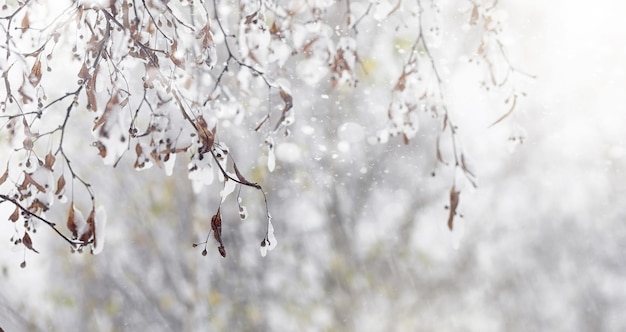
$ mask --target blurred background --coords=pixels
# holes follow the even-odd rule
[[[243,172],[264,185],[279,246],[262,259],[258,245],[265,231],[263,197],[257,190],[241,190],[249,217],[240,221],[235,201],[227,200],[223,207],[223,236],[229,255],[223,260],[210,242],[207,257],[190,244],[204,240],[220,197],[218,184],[194,195],[182,158],[169,178],[159,168],[136,172],[129,157],[115,169],[103,165],[91,148],[76,140],[75,165],[94,186],[100,203],[106,207],[108,218],[106,246],[99,256],[71,254],[69,247],[45,227],[36,232],[39,254],[27,253],[28,267],[20,269],[24,251],[3,239],[0,249],[0,326],[6,331],[46,330],[51,331],[622,331],[626,330],[626,204],[626,139],[623,128],[626,123],[626,4],[613,1],[532,1],[500,3],[507,54],[513,65],[537,77],[520,82],[528,96],[511,116],[494,127],[488,126],[508,109],[498,92],[482,90],[475,70],[465,65],[470,48],[445,46],[465,35],[459,21],[467,20],[451,2],[443,1],[441,45],[432,51],[435,58],[445,64],[446,102],[459,128],[459,140],[478,179],[478,188],[464,185],[453,233],[446,227],[448,196],[454,170],[436,164],[433,133],[439,121],[424,119],[415,138],[407,146],[397,137],[384,144],[370,144],[386,117],[393,72],[401,65],[401,58],[393,62],[383,54],[370,57],[374,64],[356,89],[339,90],[320,84],[312,87],[295,80],[292,84],[296,114],[291,136],[276,141],[277,166],[273,174],[267,171],[266,156],[257,154],[263,138],[244,127],[221,135]],[[371,39],[369,54],[389,41],[390,28],[374,26],[361,34]],[[1,235],[14,232],[9,221],[0,224]],[[522,135],[525,142],[510,142],[509,137]],[[13,211],[2,204],[3,216]],[[63,220],[64,206],[56,217]]]

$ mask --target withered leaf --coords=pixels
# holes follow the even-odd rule
[[[271,35],[280,36],[281,32],[280,28],[277,26],[276,21],[274,21],[270,29],[270,33]]]
[[[453,230],[453,223],[456,212],[459,202],[460,191],[457,191],[453,185],[450,191],[450,205],[449,209],[448,226],[451,231]]]
[[[177,57],[177,53],[178,44],[177,40],[174,40],[172,44],[169,56],[171,61],[178,67],[184,69],[184,58],[180,59],[182,58]]]
[[[22,117],[22,122],[24,135],[28,137],[33,136],[32,131],[31,133],[30,127],[25,117]]]
[[[97,103],[95,87],[93,87],[95,80],[90,80],[90,81],[87,85],[86,89],[87,101],[87,109],[96,112],[97,110]]]
[[[289,109],[293,107],[293,99],[292,95],[283,89],[281,88],[279,92],[281,99],[286,103],[285,108]]]
[[[2,185],[7,179],[9,174],[8,169],[9,168],[7,168],[4,173],[0,178],[0,185]]]
[[[18,89],[18,93],[20,94],[22,103],[24,103],[24,104],[32,102],[34,100],[32,95],[24,88],[26,88],[26,84],[21,84],[19,88]]]
[[[484,40],[479,44],[478,50],[477,48],[477,52],[479,55],[483,55],[485,52],[485,45],[486,47]]]
[[[394,85],[394,90],[398,91],[402,91],[405,89],[406,85],[406,80],[407,72],[403,72],[399,78],[398,79],[395,86]]]
[[[96,112],[98,108],[96,96],[96,86],[97,78],[96,80],[100,67],[98,66],[96,67],[95,67],[94,71],[91,77],[88,81],[86,86],[87,104],[87,109]]]
[[[203,116],[199,116],[195,122],[195,126],[202,143],[204,149],[206,150],[210,149],[213,145],[214,141],[214,133],[215,129],[212,131],[208,130],[208,126]]]
[[[93,230],[92,225],[88,225],[89,228],[85,232],[80,235],[79,240],[85,243],[89,241],[92,237],[94,233]]]
[[[224,246],[222,245],[221,244],[218,248],[218,250],[222,257],[225,258],[226,256],[226,251]]]
[[[140,143],[137,143],[135,147],[136,155],[137,153],[137,158],[135,162],[133,167],[137,169],[140,169],[144,167],[145,165],[144,159],[142,158],[141,157],[143,153],[143,150]]]
[[[39,58],[37,58],[34,63],[29,78],[30,83],[34,86],[38,85],[42,77],[41,66],[41,62]]]
[[[89,69],[86,62],[84,62],[78,74],[78,77],[81,79],[87,79],[91,77],[90,72],[89,74]]]
[[[470,25],[474,25],[476,24],[479,17],[478,6],[476,5],[474,5],[473,8],[471,15],[470,21]]]
[[[91,129],[94,131],[99,127],[106,122],[109,116],[113,109],[116,105],[120,105],[119,96],[119,92],[114,92],[111,97],[107,103],[105,109],[103,113],[94,124],[94,127]]]
[[[35,253],[39,253],[38,251],[34,249],[32,244],[32,240],[27,232],[25,232],[23,238],[22,237],[22,242],[26,248],[27,248],[35,252]]]
[[[105,158],[107,155],[107,150],[105,145],[100,141],[97,141],[92,144],[99,149],[99,155],[103,158]]]
[[[34,199],[30,206],[28,208],[29,211],[33,213],[37,213],[41,210],[42,211],[46,211],[49,209],[48,206],[47,206],[39,200],[38,199]]]
[[[150,155],[158,166],[158,167],[162,167],[161,160],[161,159],[156,149],[156,148],[151,150]]]
[[[57,181],[57,188],[55,192],[55,195],[60,195],[63,190],[66,183],[63,175],[61,175]]]
[[[436,142],[436,156],[438,161],[446,165],[448,164],[443,160],[442,153],[440,149],[440,139],[441,138],[437,137]]]
[[[292,107],[293,109],[293,98],[291,94],[284,89],[280,88],[279,94],[281,98],[285,104],[283,108],[281,116],[279,120],[274,129],[276,131],[286,118],[287,117],[287,113]]]
[[[68,230],[72,233],[74,239],[78,238],[78,232],[77,227],[74,221],[74,206],[73,202],[72,202],[69,207],[67,226]]]
[[[93,235],[93,247],[96,247],[96,242],[95,215],[95,208],[92,208],[92,209],[87,219],[87,223],[89,226],[89,231],[84,234],[81,236],[81,240],[85,242],[88,241]]]
[[[34,145],[34,143],[31,137],[26,137],[23,141],[23,148],[28,151],[30,151],[33,149]]]
[[[55,163],[56,159],[56,158],[51,152],[47,152],[49,153],[45,156],[44,167],[52,171],[52,168]]]
[[[210,27],[210,21],[207,21],[207,23],[203,29],[204,36],[202,45],[204,49],[205,48],[210,47],[213,45],[213,36]]]
[[[407,145],[408,145],[410,141],[407,135],[406,136],[406,132],[405,134],[404,132],[402,136],[404,144]]]
[[[36,187],[39,192],[44,192],[46,191],[44,187],[40,184],[34,180],[30,174],[26,172],[24,172],[25,178],[24,176],[24,180],[20,189],[26,189],[28,185],[32,185]]]
[[[212,216],[211,223],[211,227],[214,233],[214,238],[220,243],[222,242],[221,237],[221,217],[220,210],[218,207],[218,212],[214,215]]]
[[[19,218],[19,214],[20,210],[19,207],[16,206],[14,212],[10,215],[9,220],[13,222],[16,222]]]
[[[256,21],[258,18],[258,11],[246,16],[245,24],[248,25],[252,23],[255,23],[256,25]]]
[[[22,19],[21,24],[21,28],[23,34],[29,27],[30,23],[29,16],[28,12],[26,12]]]

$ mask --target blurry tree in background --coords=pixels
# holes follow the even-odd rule
[[[337,329],[409,329],[424,318],[412,314],[425,305],[397,284],[430,291],[453,292],[453,275],[442,279],[435,272],[419,274],[410,266],[413,259],[424,261],[412,238],[420,211],[447,209],[444,222],[451,231],[459,214],[460,193],[476,185],[475,171],[463,147],[462,125],[454,120],[463,111],[449,93],[454,72],[474,73],[473,83],[499,102],[497,108],[483,111],[493,125],[508,120],[526,95],[518,86],[527,77],[509,61],[504,45],[498,1],[467,1],[460,6],[436,1],[150,1],[119,0],[48,2],[29,0],[5,2],[0,13],[2,90],[0,121],[7,166],[1,181],[3,206],[13,204],[8,217],[15,230],[12,241],[26,250],[41,251],[39,225],[48,225],[78,251],[89,245],[93,253],[101,252],[108,213],[107,243],[111,245],[99,258],[76,258],[49,266],[53,284],[69,279],[79,287],[44,290],[51,315],[40,319],[24,314],[35,328],[55,327],[88,330],[134,329],[199,330],[208,326],[216,330]],[[271,215],[279,222],[280,258],[257,259],[248,243],[261,244],[262,255],[276,246]],[[190,247],[194,239],[203,247],[215,245],[227,261],[201,260]],[[466,274],[472,251],[463,254],[454,274]],[[507,139],[521,144],[524,130],[514,129]],[[102,169],[93,159],[98,156],[116,169]],[[63,257],[66,248],[54,245],[56,257]],[[53,220],[67,220],[67,230]],[[241,218],[266,222],[234,222]]]

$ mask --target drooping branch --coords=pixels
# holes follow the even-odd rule
[[[0,203],[7,201],[11,203],[17,207],[23,214],[29,216],[38,220],[44,223],[51,228],[63,239],[69,244],[73,246],[85,246],[93,242],[93,240],[87,241],[75,240],[71,239],[61,232],[56,226],[56,224],[33,213],[28,209],[22,205],[16,200],[3,194],[0,194],[0,199],[4,200]]]

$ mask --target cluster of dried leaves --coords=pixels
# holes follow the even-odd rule
[[[4,86],[1,107],[2,130],[15,148],[2,179],[9,191],[1,200],[15,204],[15,212],[8,218],[14,222],[24,219],[24,228],[16,227],[15,243],[22,243],[31,250],[36,221],[45,222],[78,251],[89,243],[95,252],[100,248],[95,196],[90,184],[76,172],[66,151],[70,145],[66,138],[72,130],[68,123],[72,120],[84,121],[85,111],[93,114],[92,135],[97,154],[108,164],[116,165],[128,151],[134,151],[136,157],[134,165],[138,170],[157,165],[171,174],[178,153],[188,153],[192,156],[189,171],[192,180],[199,176],[200,187],[211,183],[215,172],[226,190],[232,183],[263,191],[260,185],[244,178],[234,162],[228,163],[228,148],[215,137],[220,121],[230,121],[244,113],[241,100],[252,95],[260,80],[268,89],[267,95],[276,94],[285,102],[279,120],[268,132],[268,137],[289,125],[293,118],[289,113],[293,105],[292,98],[287,89],[264,72],[279,59],[268,60],[269,45],[263,43],[272,38],[265,24],[265,4],[249,14],[243,5],[240,22],[229,24],[234,15],[219,16],[222,4],[199,1],[158,2],[152,1],[73,1],[51,4],[29,1],[7,3],[1,8],[0,21],[6,40],[2,45],[0,65]],[[65,203],[66,184],[70,189],[67,228],[71,235],[67,236],[45,217],[45,213],[55,201]],[[74,195],[80,195],[76,184],[81,185],[93,204],[86,220],[74,202]],[[226,31],[239,25],[241,34],[237,49],[230,43],[231,34]],[[271,123],[270,108],[256,131]],[[233,63],[242,77],[247,75],[247,83],[231,74]],[[220,244],[220,253],[226,253],[218,232],[212,227]],[[36,154],[48,150],[44,162]],[[220,68],[215,68],[220,57],[224,60]],[[220,34],[220,45],[216,42],[215,33]],[[243,92],[233,95],[232,87]]]
[[[437,26],[427,28],[423,17],[427,14],[434,15],[438,8],[434,6],[430,8],[423,6],[421,1],[417,1],[417,37],[413,45],[408,58],[392,90],[392,99],[387,112],[389,122],[387,127],[379,133],[378,141],[385,142],[392,136],[401,136],[405,145],[418,133],[421,114],[427,114],[430,118],[439,119],[440,123],[435,144],[435,153],[438,164],[453,167],[452,183],[449,196],[449,203],[445,208],[449,210],[448,229],[453,230],[455,217],[458,209],[461,192],[457,183],[457,174],[461,174],[471,186],[476,187],[476,176],[470,169],[464,153],[458,143],[458,128],[452,119],[452,114],[448,109],[444,95],[445,86],[435,56],[431,50],[428,34],[437,34],[439,30]],[[494,88],[507,90],[508,96],[503,102],[510,105],[508,111],[492,123],[489,127],[500,123],[514,112],[519,98],[525,96],[524,92],[518,91],[513,81],[519,75],[530,76],[514,68],[506,55],[504,46],[500,39],[502,34],[502,25],[498,17],[498,0],[490,1],[476,1],[470,0],[467,25],[480,33],[481,37],[474,56],[470,56],[470,62],[486,64],[486,73],[489,78],[480,84],[487,89]],[[442,139],[449,143],[449,147],[444,154],[441,147]],[[519,142],[523,142],[523,137],[515,137]]]
[[[8,190],[0,199],[15,205],[15,212],[8,218],[13,222],[24,220],[24,228],[17,227],[14,242],[33,250],[31,233],[37,221],[47,224],[78,251],[88,244],[97,252],[103,241],[95,195],[90,184],[75,170],[66,150],[73,147],[66,138],[73,129],[68,123],[94,119],[89,128],[93,137],[92,145],[105,164],[117,165],[129,151],[134,151],[134,167],[139,170],[156,165],[170,175],[179,154],[189,155],[188,171],[196,192],[213,183],[215,173],[222,184],[222,202],[237,187],[249,187],[262,192],[267,213],[267,227],[260,248],[262,255],[276,246],[266,195],[260,185],[245,178],[237,167],[226,144],[217,138],[217,129],[221,124],[238,125],[248,116],[255,131],[264,134],[269,172],[275,168],[274,143],[279,133],[287,135],[295,117],[289,81],[294,76],[284,67],[294,56],[299,56],[296,67],[299,79],[314,86],[327,77],[333,88],[355,87],[358,80],[357,66],[363,63],[358,51],[357,38],[359,24],[371,17],[379,22],[403,11],[416,10],[419,29],[413,48],[392,90],[392,101],[388,110],[389,124],[384,137],[400,135],[406,144],[417,133],[421,110],[441,120],[436,149],[437,160],[458,170],[474,185],[474,177],[457,145],[456,127],[445,104],[442,81],[422,23],[424,8],[419,0],[416,4],[360,2],[348,1],[342,26],[332,23],[338,5],[331,1],[295,1],[282,4],[266,1],[189,0],[168,1],[136,0],[62,1],[52,3],[22,0],[5,3],[0,10],[0,29],[5,38],[0,46],[0,70],[4,87],[0,102],[0,132],[5,133],[14,148],[1,181]],[[492,85],[503,86],[515,70],[504,56],[504,49],[498,38],[500,28],[492,14],[497,2],[488,5],[470,1],[469,25],[482,27],[485,32],[477,53],[488,66]],[[67,236],[44,216],[54,201],[66,204],[66,194],[69,198],[67,227],[72,236]],[[212,231],[220,254],[226,256],[219,203],[204,249]],[[448,225],[452,229],[460,195],[454,180],[451,188]],[[505,77],[498,77],[496,61],[491,55],[494,47],[509,65]],[[448,162],[439,147],[440,137],[449,133],[453,162]],[[79,210],[81,193],[87,193],[90,200],[87,220]],[[521,93],[515,92],[509,99],[513,106],[496,124],[511,114]],[[266,106],[247,107],[259,99],[268,101]],[[238,194],[240,215],[247,215]]]
[[[225,121],[239,125],[247,112],[256,117],[257,110],[246,109],[247,100],[259,97],[260,88],[265,86],[266,113],[255,119],[255,132],[264,132],[270,172],[275,168],[274,141],[278,133],[290,134],[288,128],[294,121],[293,100],[287,80],[280,77],[292,77],[282,69],[291,57],[301,54],[302,79],[314,85],[328,75],[334,87],[356,86],[356,65],[359,61],[354,36],[337,37],[326,16],[332,13],[333,2],[294,2],[281,5],[263,1],[243,1],[236,5],[227,1],[143,1],[127,0],[71,1],[49,4],[28,0],[4,4],[0,12],[0,23],[5,36],[0,64],[6,95],[1,102],[2,130],[7,131],[13,145],[25,135],[23,146],[16,146],[16,159],[46,149],[64,165],[57,175],[61,179],[68,178],[73,198],[76,183],[84,187],[93,204],[95,197],[90,184],[75,171],[68,156],[66,139],[70,121],[92,113],[92,145],[106,164],[117,165],[127,152],[134,151],[136,170],[158,165],[171,175],[177,154],[190,154],[189,175],[196,190],[212,183],[215,172],[224,186],[223,193],[234,184],[262,190],[261,186],[244,178],[234,163],[228,163],[228,147],[216,138],[216,128]],[[66,238],[72,245],[85,246],[98,233],[88,225],[85,231],[68,221],[68,226],[75,239]],[[261,252],[275,246],[269,212],[267,230],[262,242]],[[17,187],[27,185],[37,186],[38,182],[28,180],[27,171],[23,182],[14,175],[8,176]],[[27,215],[41,216],[43,209],[29,203],[22,211]],[[221,253],[226,253],[219,232],[212,226]],[[24,203],[20,197],[10,197],[15,205]],[[76,216],[72,199],[69,216]],[[37,128],[37,133],[29,132],[30,128]]]

